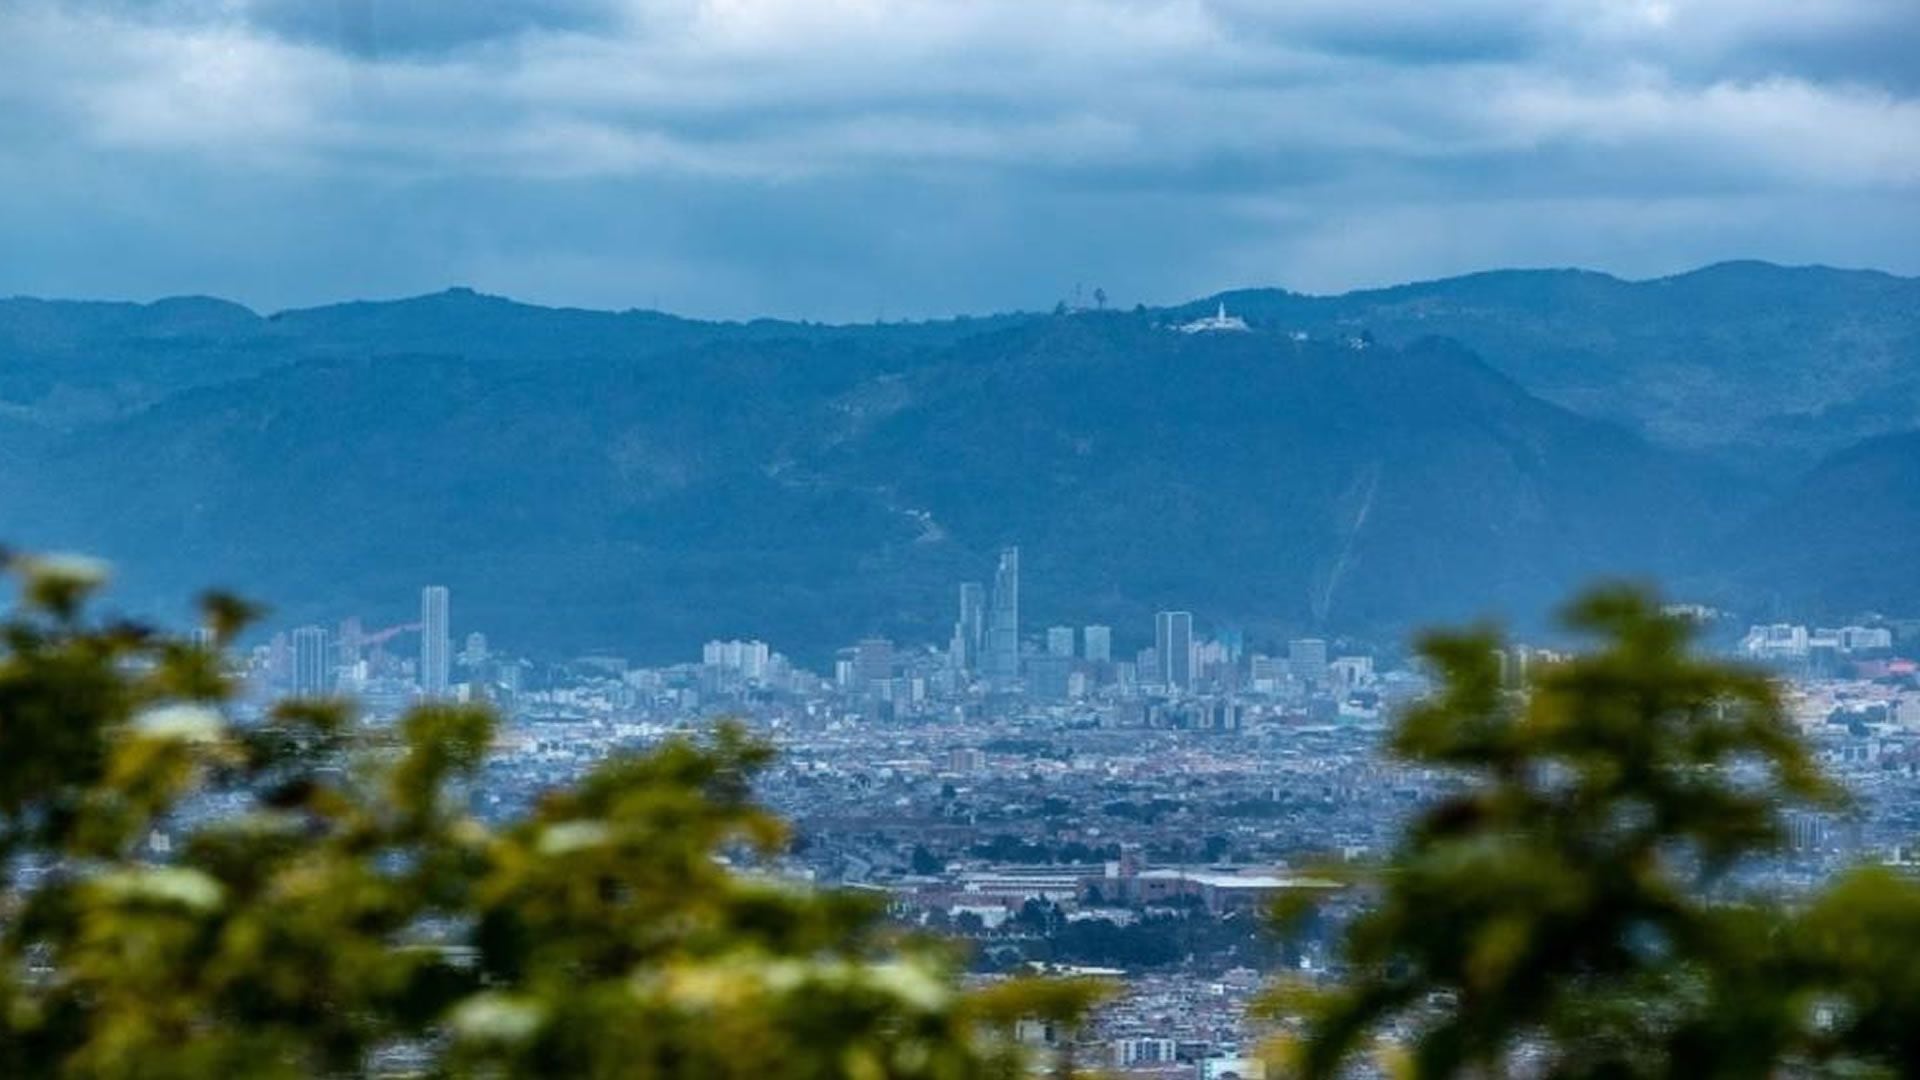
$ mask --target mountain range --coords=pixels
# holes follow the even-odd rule
[[[1000,544],[1022,545],[1025,623],[1112,622],[1125,642],[1145,636],[1152,610],[1176,606],[1253,633],[1398,633],[1417,623],[1484,615],[1531,621],[1576,582],[1602,575],[1655,576],[1702,600],[1809,617],[1920,605],[1908,565],[1920,539],[1920,281],[1867,272],[1732,263],[1644,283],[1577,271],[1503,271],[1334,297],[1243,290],[1170,308],[1023,314],[879,325],[694,321],[657,313],[542,308],[463,290],[262,315],[209,297],[133,303],[0,300],[0,540],[102,553],[121,566],[121,602],[149,611],[201,584],[222,583],[277,602],[284,620],[407,617],[420,583],[452,585],[458,623],[540,651],[613,648],[650,661],[685,657],[706,636],[759,636],[806,657],[866,633],[941,640],[957,581],[985,579]],[[1247,333],[1180,334],[1175,327],[1223,303],[1252,326]]]

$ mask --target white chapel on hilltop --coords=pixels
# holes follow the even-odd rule
[[[1246,332],[1250,329],[1245,320],[1237,316],[1229,315],[1223,302],[1221,302],[1215,315],[1205,317],[1176,327],[1180,332],[1190,334],[1221,332]]]

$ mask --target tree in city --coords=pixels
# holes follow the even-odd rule
[[[960,987],[956,954],[893,932],[870,899],[798,886],[769,872],[788,830],[752,800],[751,782],[770,750],[735,726],[611,758],[514,821],[488,826],[467,809],[497,732],[488,710],[453,703],[418,706],[390,729],[368,730],[335,703],[285,702],[259,720],[235,720],[235,684],[222,653],[255,614],[244,603],[216,594],[202,604],[209,640],[186,641],[92,612],[102,568],[83,560],[5,555],[18,597],[0,631],[0,1076],[175,1078],[352,1075],[387,1067],[426,1075],[688,1077],[1024,1077],[1015,1023],[1029,1017],[1071,1027],[1097,993],[1086,983],[1008,980],[974,992]]]
[[[1377,876],[1370,876],[1371,903],[1344,931],[1343,978],[1332,989],[1282,982],[1266,1005],[1285,1024],[1274,1055],[1288,1076],[1331,1077],[1375,1055],[1401,1076],[1621,1077],[1920,1074],[1920,886],[1880,868],[1854,870],[1810,896],[1776,897],[1736,885],[1728,872],[1782,843],[1784,810],[1832,811],[1845,800],[1816,767],[1765,674],[1699,655],[1690,622],[1667,615],[1647,592],[1617,586],[1588,593],[1566,612],[1566,624],[1598,645],[1531,671],[1523,689],[1508,689],[1499,637],[1489,632],[1433,633],[1419,647],[1439,682],[1437,694],[1404,714],[1391,738],[1391,753],[1405,764],[1450,776],[1455,784],[1411,824]]]

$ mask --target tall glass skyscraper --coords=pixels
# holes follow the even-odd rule
[[[1190,690],[1192,683],[1192,615],[1188,612],[1161,612],[1156,615],[1155,636],[1155,650],[1159,669],[1159,681],[1170,690]]]
[[[1002,550],[994,578],[987,630],[985,666],[988,679],[995,687],[1006,688],[1016,682],[1019,676],[1019,549],[1010,545]]]
[[[982,662],[986,627],[986,603],[984,586],[976,582],[966,582],[959,585],[959,610],[952,646],[952,662],[957,670],[970,673],[978,670]]]
[[[427,586],[421,592],[421,636],[419,680],[422,691],[427,697],[442,697],[447,694],[450,684],[451,641],[449,615],[449,589],[444,586]]]

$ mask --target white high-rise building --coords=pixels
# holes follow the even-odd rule
[[[769,672],[772,654],[768,644],[757,640],[716,640],[705,643],[702,656],[703,665],[735,672],[750,680],[764,680]]]
[[[1328,652],[1326,642],[1322,639],[1295,639],[1288,643],[1288,661],[1290,674],[1298,682],[1318,686],[1326,683],[1328,674]]]
[[[421,637],[419,682],[424,695],[437,698],[447,696],[450,686],[451,639],[449,615],[450,595],[446,586],[426,586],[421,593]]]
[[[1114,1045],[1114,1063],[1123,1068],[1158,1066],[1170,1066],[1175,1063],[1177,1043],[1172,1039],[1156,1037],[1133,1037],[1117,1040]]]
[[[1335,689],[1344,692],[1360,688],[1372,682],[1374,677],[1373,660],[1370,656],[1344,656],[1333,659],[1328,665],[1329,677]]]
[[[867,638],[857,643],[854,652],[854,690],[861,693],[884,693],[883,685],[892,679],[894,666],[893,645],[889,638]]]
[[[1111,629],[1107,625],[1087,625],[1083,630],[1084,646],[1084,657],[1087,661],[1097,663],[1106,663],[1111,661]]]
[[[334,658],[327,630],[319,626],[304,626],[293,631],[291,636],[292,668],[291,690],[295,696],[308,698],[324,696],[333,689]]]
[[[738,669],[743,676],[751,680],[763,681],[769,677],[772,665],[773,655],[771,649],[765,642],[755,640],[742,643],[739,654]]]
[[[1070,658],[1075,654],[1075,632],[1071,626],[1056,626],[1048,628],[1047,635],[1048,654],[1055,657]]]

